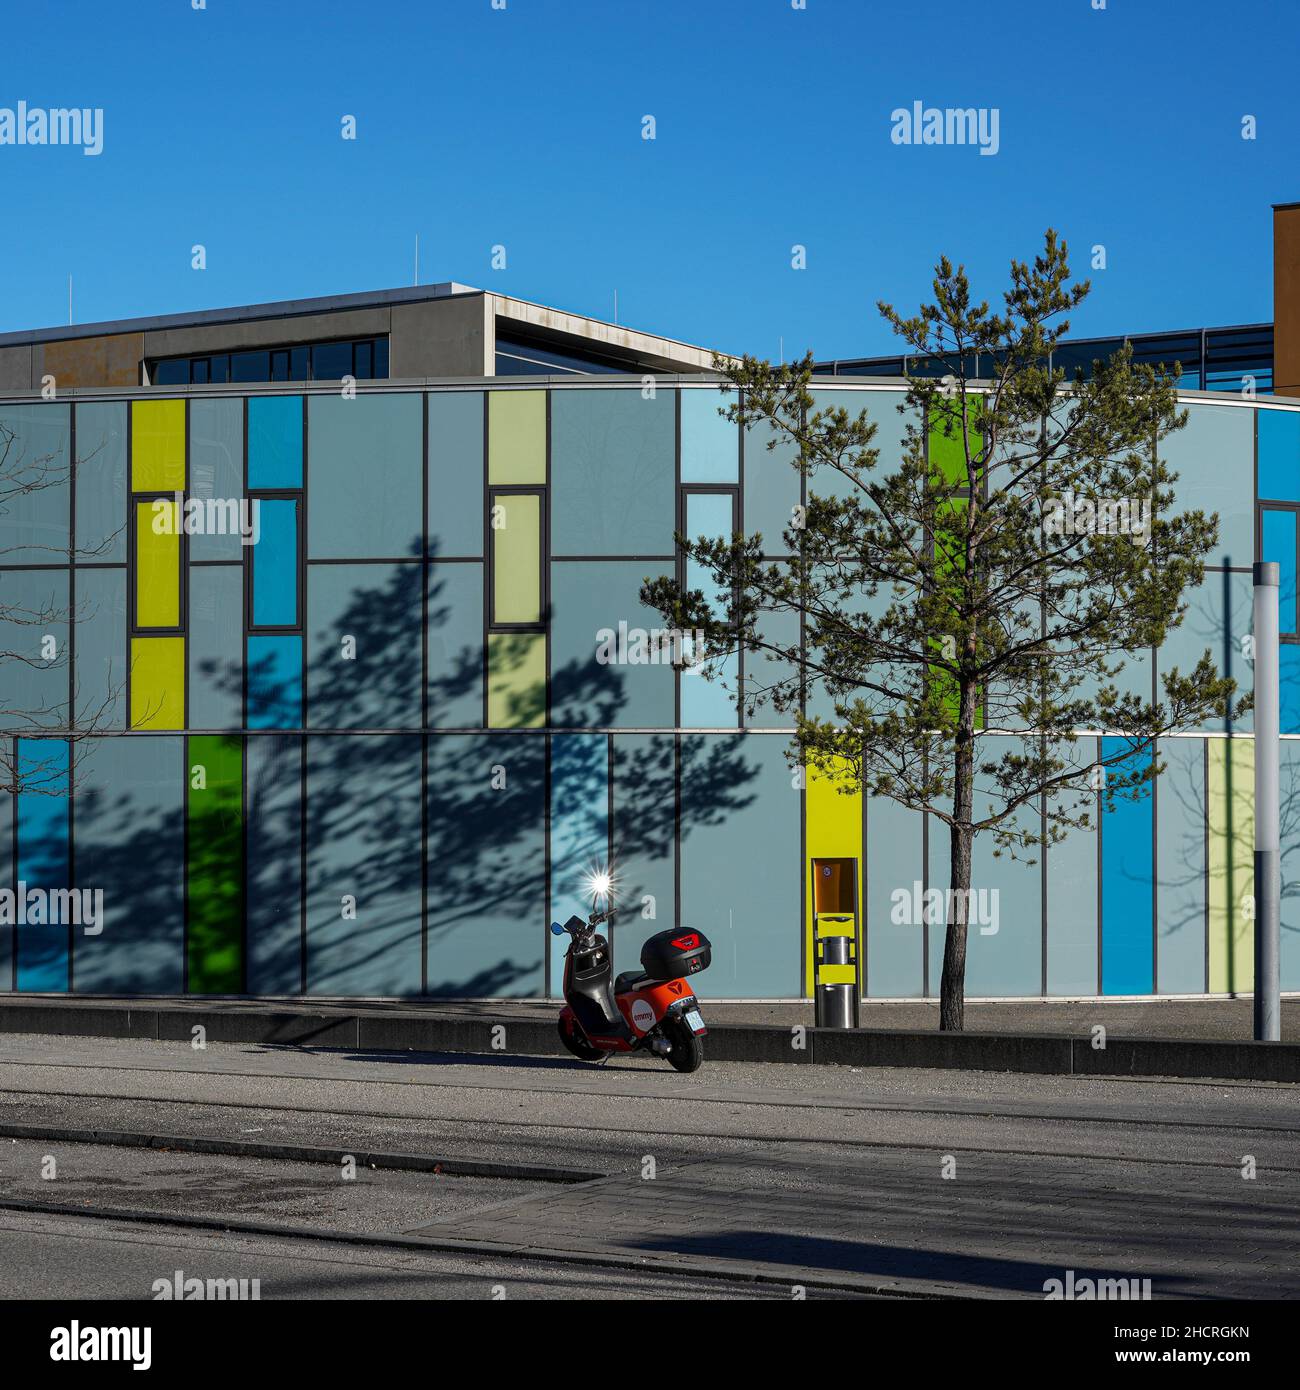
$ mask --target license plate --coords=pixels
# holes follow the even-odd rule
[[[695,1035],[704,1034],[706,1030],[702,1015],[697,1010],[689,1010],[684,1015],[685,1021]]]

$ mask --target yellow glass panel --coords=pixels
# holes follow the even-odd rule
[[[535,494],[497,494],[493,500],[492,526],[493,552],[493,621],[502,624],[536,623],[541,620],[540,568],[541,560],[541,498]]]
[[[859,924],[862,920],[862,807],[860,791],[848,793],[841,790],[845,783],[835,781],[810,766],[806,769],[805,798],[806,820],[806,856],[803,871],[808,880],[805,925],[805,993],[811,996],[813,987],[813,905],[811,885],[811,860],[817,858],[848,858],[856,861],[856,904]],[[848,983],[854,979],[852,967],[829,967],[823,974],[823,983]],[[832,924],[825,924],[825,935],[851,932],[851,924]]]
[[[132,401],[131,490],[136,491],[182,491],[185,487],[185,402],[181,400]]]
[[[1250,993],[1254,985],[1254,740],[1236,738],[1208,740],[1208,808],[1209,990],[1213,993]]]
[[[136,502],[136,622],[139,627],[175,628],[180,625],[180,519],[175,503],[161,498],[158,502]]]
[[[183,729],[184,720],[185,638],[177,636],[133,638],[131,646],[130,698],[132,728]]]
[[[491,728],[544,727],[546,711],[546,640],[544,634],[515,633],[489,635],[488,662],[488,723]]]
[[[546,392],[541,390],[496,390],[489,393],[488,477],[491,484],[544,484],[546,480]]]

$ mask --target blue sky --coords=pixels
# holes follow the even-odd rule
[[[442,0],[205,0],[60,0],[5,9],[0,105],[103,107],[104,153],[0,145],[0,331],[66,322],[69,272],[77,322],[410,284],[418,232],[422,281],[452,279],[603,318],[639,328],[732,351],[840,356],[896,350],[874,306],[883,297],[911,310],[925,295],[939,253],[965,262],[982,294],[1000,293],[1010,258],[1032,256],[1048,224],[1061,231],[1096,290],[1074,323],[1076,333],[1132,332],[1271,319],[1271,202],[1300,200],[1300,109],[1294,0],[1109,0],[1099,12],[1090,0],[932,0],[908,5],[869,0],[633,0]],[[890,112],[913,104],[999,109],[1000,150],[892,144]],[[1106,246],[1107,270],[1088,272],[1089,248]],[[207,270],[190,269],[193,244],[206,247]],[[342,116],[356,116],[357,140],[340,138]],[[807,247],[807,270],[791,269],[793,245]],[[1257,139],[1241,139],[1242,116],[1257,118]],[[506,246],[507,269],[490,268],[495,244]],[[642,116],[655,116],[656,139],[642,140]]]

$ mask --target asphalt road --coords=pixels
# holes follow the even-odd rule
[[[178,1269],[203,1277],[259,1278],[261,1297],[625,1297],[959,1296],[1040,1299],[1053,1278],[1150,1279],[1153,1298],[1297,1298],[1300,1285],[1300,1088],[1265,1084],[1124,1081],[982,1073],[712,1064],[688,1078],[641,1059],[592,1068],[563,1060],[332,1052],[10,1036],[0,1038],[0,1137],[19,1125],[45,1127],[40,1137],[0,1138],[0,1296],[149,1297],[153,1281]],[[343,1154],[369,1151],[497,1163],[501,1177],[343,1165]],[[189,1152],[186,1140],[215,1137],[241,1144],[319,1146],[322,1160]],[[166,1151],[47,1137],[61,1127],[173,1137]],[[575,1183],[510,1172],[517,1165],[606,1176]]]

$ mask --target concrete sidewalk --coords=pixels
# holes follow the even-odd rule
[[[970,1005],[967,1032],[941,1033],[934,1004],[869,1005],[856,1031],[812,1028],[810,1007],[802,1004],[706,1004],[706,1054],[715,1060],[870,1067],[929,1067],[1067,1075],[1177,1077],[1300,1083],[1300,1000],[1285,1001],[1286,1040],[1269,1044],[1250,1041],[1251,1000],[1009,1002]],[[207,1042],[414,1054],[466,1053],[502,1056],[557,1056],[564,1055],[556,1029],[557,1005],[549,1003],[305,1000],[202,998],[123,999],[14,995],[0,999],[0,1033],[192,1042],[200,1034]]]
[[[966,1003],[967,1032],[1088,1037],[1098,1024],[1115,1037],[1249,1041],[1252,1037],[1252,998],[1097,999],[1067,1000],[1035,998]],[[267,999],[203,996],[114,996],[0,993],[0,1032],[6,1031],[5,1011],[48,1004],[58,1011],[157,1010],[253,1017],[303,1012],[318,1016],[448,1018],[552,1023],[561,1007],[558,1001],[297,998]],[[703,998],[704,1012],[711,1028],[748,1025],[783,1028],[814,1025],[813,1006],[807,1001],[735,1002]],[[862,1003],[860,1030],[881,1032],[938,1030],[938,1000]],[[1282,1040],[1300,1043],[1300,995],[1282,999]]]

